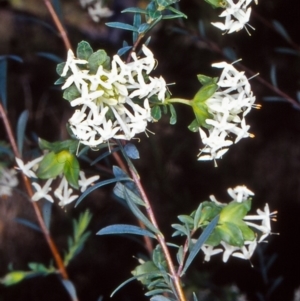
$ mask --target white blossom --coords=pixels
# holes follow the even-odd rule
[[[82,171],[80,171],[80,177],[79,181],[80,191],[83,192],[87,189],[87,187],[91,185],[101,177],[98,175],[93,176],[89,178],[87,178],[85,177],[85,173]]]
[[[105,70],[102,65],[98,67],[96,74],[90,74],[88,70],[82,70],[78,68],[77,64],[83,64],[85,60],[77,60],[70,50],[68,54],[68,60],[64,68],[63,74],[72,71],[62,88],[68,87],[70,83],[75,84],[80,94],[80,96],[70,101],[71,106],[76,108],[75,112],[69,120],[70,127],[73,133],[82,144],[93,147],[106,142],[111,138],[118,139],[130,140],[137,134],[146,131],[147,124],[153,120],[149,103],[149,98],[154,95],[157,95],[158,100],[164,102],[166,91],[166,83],[162,77],[158,78],[149,76],[145,79],[145,74],[149,74],[154,68],[156,64],[153,54],[144,44],[142,48],[144,56],[139,58],[134,51],[131,55],[132,61],[128,63],[123,62],[119,56],[115,55],[111,63],[111,70]]]
[[[201,248],[202,251],[204,252],[205,256],[204,260],[207,261],[209,261],[211,256],[221,253],[223,250],[220,248],[214,249],[214,247],[210,245],[204,244],[203,245]]]
[[[246,26],[248,26],[254,29],[251,25],[248,24],[250,18],[251,12],[251,7],[248,7],[252,0],[240,0],[236,3],[233,2],[233,0],[226,0],[227,4],[225,10],[218,16],[223,18],[226,18],[225,19],[224,23],[220,22],[211,22],[213,23],[211,24],[220,29],[226,33],[230,34],[230,33],[239,31],[244,28],[246,29],[248,33],[249,33]],[[256,3],[257,5],[257,1],[255,1]]]
[[[0,196],[11,196],[12,194],[12,188],[17,186],[18,184],[18,180],[16,176],[16,172],[14,169],[10,169],[3,167],[2,167],[0,171]]]
[[[72,195],[73,191],[73,189],[69,187],[67,179],[63,176],[60,184],[56,190],[54,192],[55,197],[59,199],[60,201],[58,204],[63,207],[64,206],[72,202],[77,199],[79,195]]]
[[[237,142],[243,138],[252,137],[253,135],[248,132],[250,126],[246,124],[245,116],[246,116],[254,105],[255,100],[248,80],[244,73],[237,71],[233,65],[224,62],[214,64],[211,66],[218,68],[223,68],[222,73],[217,83],[218,88],[211,98],[206,101],[207,109],[211,116],[210,118],[206,119],[206,124],[210,127],[206,129],[199,128],[200,137],[205,147],[199,151],[198,160],[213,160],[221,158],[228,150],[229,146]]]
[[[15,159],[18,166],[17,169],[19,170],[29,178],[37,178],[37,177],[34,171],[35,171],[38,164],[42,160],[44,156],[41,156],[25,164],[24,163],[21,159],[16,157]]]
[[[276,217],[277,211],[270,213],[269,206],[270,205],[266,204],[263,210],[257,208],[257,215],[247,215],[243,217],[243,219],[247,226],[256,230],[255,232],[258,232],[255,237],[252,241],[244,241],[244,245],[240,247],[231,245],[224,241],[219,242],[223,248],[215,248],[205,243],[202,248],[201,248],[205,255],[205,261],[209,261],[211,256],[219,253],[223,252],[223,256],[222,258],[223,262],[227,262],[230,256],[236,257],[242,259],[249,260],[253,254],[258,244],[265,241],[266,237],[271,234],[271,220],[276,221]],[[255,194],[244,185],[241,185],[234,188],[228,188],[227,192],[231,196],[233,201],[240,203],[247,201],[249,197]],[[211,201],[220,206],[224,207],[224,204],[218,201],[217,200],[214,195],[210,196]],[[251,221],[261,221],[260,225]]]
[[[32,197],[32,201],[37,201],[44,198],[53,203],[53,199],[51,195],[48,193],[53,189],[49,186],[51,186],[53,179],[54,178],[49,178],[51,179],[48,179],[43,187],[42,187],[37,183],[36,182],[32,183],[36,191]]]
[[[90,16],[94,22],[99,22],[101,18],[107,18],[113,15],[113,11],[103,5],[104,0],[80,0],[80,3],[83,8],[87,8],[88,12]]]

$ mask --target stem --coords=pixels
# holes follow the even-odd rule
[[[187,236],[187,238],[184,245],[183,250],[183,257],[182,262],[178,268],[177,273],[177,274],[180,278],[180,274],[181,275],[185,260],[188,250],[189,244],[189,239]],[[192,237],[196,230],[192,230],[190,234],[190,237]]]
[[[190,106],[192,106],[192,102],[189,100],[184,99],[180,98],[173,98],[165,100],[169,103],[179,103],[184,104]]]
[[[164,236],[161,234],[157,234],[156,236],[161,247],[167,262],[171,276],[175,285],[175,288],[178,295],[180,301],[186,301],[180,282],[180,278],[176,272],[175,269],[169,250],[166,244]],[[158,229],[159,229],[155,216],[148,198],[144,190],[139,178],[134,171],[130,169],[131,174],[134,181],[137,186],[146,205],[146,208],[148,216],[153,225]]]
[[[131,54],[136,51],[136,49],[138,45],[144,36],[144,34],[140,34],[137,39],[135,43],[129,53],[127,59],[126,63],[129,63],[131,59]]]
[[[39,207],[36,202],[31,202],[34,209],[39,225],[46,240],[53,256],[60,273],[63,279],[68,280],[69,278],[65,267],[62,258],[59,253],[57,247],[52,238],[45,224]],[[21,158],[16,143],[7,115],[0,101],[0,114],[3,120],[4,125],[11,145],[14,153],[15,157]],[[31,200],[33,193],[31,183],[27,176],[22,173],[22,179],[26,189],[28,195]]]
[[[59,18],[54,9],[50,0],[44,0],[44,2],[57,28],[64,43],[66,50],[72,49],[71,44],[69,40],[66,32]]]
[[[119,155],[119,153],[115,152],[114,151],[113,156],[117,162],[119,166],[124,172],[128,173],[126,166]],[[151,239],[147,236],[143,236],[145,244],[145,246],[150,256],[152,256],[151,255],[153,251],[153,247]],[[139,220],[138,221],[139,225],[141,228],[146,229],[145,225]]]

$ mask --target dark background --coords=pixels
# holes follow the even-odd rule
[[[190,213],[212,193],[221,201],[229,201],[226,191],[228,187],[244,184],[254,192],[253,208],[263,208],[267,202],[272,211],[278,210],[278,222],[272,224],[274,233],[281,233],[269,237],[267,244],[261,244],[251,260],[254,267],[248,262],[232,258],[225,265],[217,255],[208,263],[203,263],[202,253],[195,261],[185,280],[187,291],[196,291],[206,300],[239,300],[228,296],[227,290],[235,284],[249,301],[264,300],[285,301],[293,300],[295,291],[300,285],[300,245],[299,241],[300,191],[299,179],[300,173],[299,109],[300,103],[296,101],[300,75],[299,1],[269,0],[260,1],[258,6],[254,5],[250,23],[256,30],[249,29],[251,36],[244,30],[225,36],[209,22],[218,21],[219,10],[212,10],[208,4],[199,0],[181,1],[180,6],[190,19],[181,21],[167,21],[153,30],[150,47],[159,63],[154,75],[163,75],[167,83],[177,83],[169,86],[173,96],[191,99],[199,88],[196,76],[199,73],[218,77],[218,73],[209,66],[213,63],[224,60],[231,61],[242,57],[242,65],[236,65],[238,69],[246,71],[247,77],[260,72],[259,77],[253,78],[250,83],[262,110],[252,110],[247,119],[255,138],[243,140],[233,146],[214,169],[213,162],[198,162],[196,156],[201,145],[199,135],[188,131],[186,127],[194,119],[188,108],[177,106],[178,122],[174,127],[168,124],[168,117],[148,126],[155,134],[147,138],[143,134],[141,143],[136,143],[142,157],[136,163],[146,190],[151,200],[160,225],[170,242],[172,233],[171,224],[176,222],[176,215]],[[52,84],[57,78],[55,71],[56,63],[39,55],[40,52],[47,52],[65,59],[65,51],[42,1],[0,1],[0,55],[11,54],[21,56],[23,64],[10,60],[8,64],[8,110],[11,121],[14,126],[21,112],[26,109],[30,112],[27,134],[27,151],[34,149],[37,136],[52,141],[68,138],[64,125],[73,113],[67,102],[63,100],[61,91]],[[92,193],[76,210],[72,204],[63,210],[54,205],[51,228],[54,238],[61,250],[66,249],[66,236],[72,234],[71,220],[83,210],[90,209],[93,214],[91,229],[92,233],[83,252],[71,263],[68,269],[70,276],[76,287],[80,300],[96,300],[102,294],[107,301],[111,292],[123,281],[130,277],[130,272],[138,264],[134,256],[146,253],[141,241],[135,241],[127,237],[97,237],[93,235],[101,228],[114,223],[136,223],[130,212],[114,199],[111,186]],[[9,263],[13,264],[14,269],[27,269],[27,263],[33,261],[48,264],[51,258],[43,236],[15,222],[16,216],[35,221],[32,210],[27,201],[16,192],[12,198],[0,200],[0,276],[5,275]],[[75,1],[61,1],[67,30],[74,48],[83,39],[88,41],[95,50],[103,48],[112,56],[121,46],[124,38],[130,43],[130,34],[104,27],[105,20],[95,25]],[[0,287],[0,300],[65,300],[69,298],[55,275],[44,278],[29,279],[16,286],[8,288]],[[112,300],[144,300],[142,286],[135,282],[126,286],[114,296]],[[262,83],[260,78],[270,83],[270,68],[276,68],[278,88],[295,101],[265,101],[268,96],[279,96],[276,92]],[[130,22],[130,15],[118,14],[123,8],[136,5],[135,1],[115,0],[110,6],[116,12],[108,21]],[[291,37],[292,44],[285,40],[274,28],[273,20],[279,21]],[[279,47],[292,49],[295,53],[289,54],[277,52]],[[111,159],[103,163],[109,168],[116,163]],[[108,173],[101,173],[102,180],[109,177]],[[1,139],[7,139],[1,128]],[[199,34],[199,19],[203,30]],[[142,7],[147,1],[138,1]]]

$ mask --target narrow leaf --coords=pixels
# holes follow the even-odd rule
[[[127,143],[124,147],[124,150],[127,156],[132,159],[138,159],[140,158],[139,153],[135,145],[131,143]]]
[[[127,8],[120,12],[123,13],[129,13],[127,12],[134,13],[144,13],[145,15],[146,11],[146,10],[140,8],[134,7],[129,7],[131,8]]]
[[[19,152],[22,154],[24,142],[25,132],[26,127],[28,119],[29,114],[28,110],[24,110],[26,111],[23,111],[18,120],[17,127],[17,143]]]
[[[129,207],[134,215],[140,220],[144,223],[147,228],[157,234],[160,234],[160,232],[148,219],[141,211],[137,206],[131,199],[129,195],[126,186],[124,190],[125,199]]]
[[[172,299],[167,298],[162,295],[155,295],[157,296],[153,296],[150,300],[151,301],[171,301]]]
[[[286,30],[281,23],[275,20],[273,20],[273,25],[275,29],[287,42],[291,43],[292,41],[289,35]]]
[[[217,215],[209,224],[202,233],[198,239],[190,252],[190,253],[187,259],[181,274],[181,277],[185,273],[187,269],[190,265],[200,250],[202,246],[209,237],[215,228],[217,224],[219,219],[219,215]]]
[[[2,103],[5,110],[7,110],[7,62],[6,58],[0,60],[0,100]]]
[[[147,230],[136,226],[124,224],[117,224],[119,225],[114,225],[108,226],[102,229],[95,234],[97,235],[101,235],[120,234],[132,234],[146,236],[153,238],[156,238],[156,236],[151,232]]]
[[[73,301],[79,300],[78,299],[76,292],[75,286],[73,284],[70,280],[61,279],[61,281],[66,290]]]
[[[39,226],[32,222],[22,218],[15,218],[14,221],[18,223],[28,227],[36,231],[41,232],[42,232]]]
[[[45,224],[48,230],[49,230],[50,226],[51,217],[52,207],[53,204],[50,202],[44,202],[42,209],[43,217]]]
[[[127,181],[129,180],[127,176],[126,178],[115,178],[102,181],[98,183],[93,186],[90,187],[86,190],[84,192],[77,200],[75,206],[76,208],[80,202],[89,194],[95,190],[103,186],[113,183],[121,181]]]
[[[137,28],[131,25],[125,23],[117,22],[107,22],[109,23],[104,23],[109,27],[111,27],[120,29],[133,31],[137,32],[138,30]]]

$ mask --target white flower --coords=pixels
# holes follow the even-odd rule
[[[241,185],[243,186],[236,186],[234,189],[230,188],[229,187],[227,191],[230,196],[231,196],[233,200],[235,200],[239,203],[243,202],[249,199],[249,196],[253,196],[254,194],[253,192],[248,189],[245,185]]]
[[[206,130],[199,128],[200,137],[205,147],[200,152],[198,160],[213,160],[221,158],[228,150],[229,146],[243,138],[252,137],[253,135],[248,132],[250,126],[246,124],[245,117],[254,105],[255,99],[252,93],[250,85],[248,80],[244,73],[236,70],[233,65],[225,62],[222,62],[211,65],[214,67],[223,69],[222,73],[217,83],[218,89],[211,98],[206,101],[206,104],[211,117],[205,120],[210,129]]]
[[[35,169],[35,168],[40,161],[42,161],[42,160],[44,156],[42,156],[30,161],[26,164],[20,159],[16,157],[15,159],[18,166],[17,169],[21,170],[23,174],[24,174],[29,178],[37,178],[37,177],[34,171]]]
[[[0,196],[11,196],[12,194],[12,188],[17,186],[18,184],[18,180],[16,176],[16,172],[14,169],[10,169],[6,168],[3,167],[0,171]]]
[[[100,20],[100,18],[105,18],[109,17],[113,15],[113,11],[111,11],[108,7],[104,7],[103,4],[103,0],[80,0],[80,3],[83,8],[86,8],[87,6],[88,12],[94,22],[99,22]]]
[[[259,242],[260,242],[264,241],[266,237],[270,234],[271,234],[271,220],[276,221],[276,217],[277,211],[270,213],[269,206],[270,205],[266,204],[263,211],[259,209],[257,211],[258,215],[248,215],[244,217],[244,221],[245,220],[247,225],[251,227],[255,228],[261,232],[262,233],[258,241]],[[261,225],[257,225],[257,224],[251,222],[247,222],[250,220],[260,220],[262,221]]]
[[[88,12],[90,16],[94,22],[99,22],[101,18],[107,18],[113,15],[113,11],[111,11],[108,7],[104,7],[102,2],[104,2],[101,0],[88,7]]]
[[[214,247],[206,244],[204,244],[201,248],[202,251],[204,252],[205,256],[204,260],[207,261],[209,261],[211,256],[215,255],[222,252],[223,250],[220,248],[214,249]]]
[[[63,207],[64,206],[72,202],[79,197],[77,196],[79,195],[72,195],[73,189],[71,188],[69,188],[68,182],[64,176],[63,176],[60,184],[56,190],[54,192],[55,197],[56,197],[60,200],[59,205]]]
[[[87,178],[85,177],[85,173],[82,171],[80,171],[80,177],[79,181],[80,191],[83,192],[87,189],[87,187],[91,185],[101,177],[98,175],[93,176],[89,178]]]
[[[253,1],[251,0],[240,0],[236,3],[233,2],[233,0],[226,0],[227,4],[227,6],[223,12],[218,16],[222,17],[226,17],[224,23],[218,22],[212,23],[214,26],[229,34],[229,33],[236,32],[244,28],[246,29],[248,33],[249,33],[247,29],[247,25],[253,29],[255,29],[253,27],[248,24],[250,17],[251,12],[251,8],[247,6]],[[258,3],[255,0],[256,4]]]
[[[51,179],[48,179],[44,186],[42,187],[37,183],[32,183],[36,191],[32,197],[32,201],[37,201],[44,198],[53,203],[53,199],[52,196],[48,194],[52,189],[50,186],[52,184],[53,178],[49,178]]]
[[[148,99],[153,95],[157,95],[158,100],[164,102],[166,91],[166,83],[162,77],[158,78],[149,76],[145,80],[144,76],[152,71],[156,64],[153,54],[144,44],[142,48],[144,56],[139,58],[134,51],[131,55],[133,61],[128,63],[123,62],[118,55],[114,55],[111,65],[111,70],[105,70],[101,65],[95,74],[89,74],[89,70],[81,70],[76,64],[86,64],[85,60],[77,60],[72,52],[68,52],[68,59],[62,75],[66,75],[69,70],[71,74],[65,83],[64,88],[74,83],[81,95],[70,102],[71,106],[77,109],[69,121],[71,130],[78,140],[83,144],[93,147],[106,142],[112,138],[130,140],[137,134],[146,131],[147,123],[153,121],[151,110]]]

